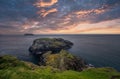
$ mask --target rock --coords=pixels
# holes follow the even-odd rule
[[[81,71],[87,67],[86,64],[83,59],[82,59],[78,57],[74,56],[65,50],[61,50],[60,53],[52,54],[50,53],[52,52],[45,53],[43,56],[44,60],[44,64],[47,66],[51,66],[55,68],[57,68],[61,70],[70,70]]]
[[[34,54],[42,54],[48,51],[52,51],[52,53],[60,52],[62,48],[63,49],[67,50],[70,49],[73,45],[73,43],[67,40],[65,40],[61,38],[42,38],[34,40],[33,44],[32,45],[31,47],[30,45],[29,51]]]
[[[57,68],[61,70],[72,70],[81,71],[85,68],[87,67],[87,66],[84,61],[83,59],[77,57],[70,54],[67,50],[71,48],[73,45],[73,43],[67,40],[66,40],[59,38],[42,38],[34,40],[33,44],[32,45],[31,47],[30,45],[29,51],[35,55],[39,60],[39,65],[42,66],[52,66],[53,68]]]

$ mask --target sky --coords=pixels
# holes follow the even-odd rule
[[[43,34],[120,34],[120,0],[0,0],[0,34],[22,34],[26,33]]]

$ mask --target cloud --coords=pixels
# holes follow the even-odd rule
[[[94,0],[68,0],[70,1],[66,0],[60,0],[54,4],[50,5],[51,6],[40,7],[36,6],[40,9],[42,8],[42,10],[38,11],[41,16],[40,18],[43,17],[44,19],[43,23],[46,23],[42,25],[45,27],[43,28],[54,29],[52,30],[57,29],[66,28],[70,26],[71,25],[82,23],[84,22],[93,23],[101,22],[107,20],[112,20],[118,18],[120,18],[119,13],[120,11],[116,9],[117,13],[114,13],[113,9],[114,11],[117,7],[119,10],[119,5],[120,1],[113,1],[112,5],[110,1],[111,0],[99,0],[92,2]],[[50,11],[50,16],[46,16],[49,14]],[[57,14],[52,14],[55,12]],[[112,15],[112,13],[113,11],[114,15]],[[52,20],[47,20],[47,19],[51,19]],[[106,15],[107,13],[107,17]],[[116,16],[118,17],[115,17]],[[53,23],[54,22],[56,23]],[[49,25],[46,25],[47,24]],[[50,26],[51,25],[53,26]]]
[[[40,16],[45,17],[50,14],[53,13],[57,12],[57,9],[55,8],[53,8],[47,11],[45,10],[44,9],[38,12],[37,12]]]
[[[54,32],[55,30],[59,31],[71,29],[75,29],[79,25],[85,23],[90,25],[107,21],[115,20],[120,18],[120,0],[0,0],[0,29],[3,28],[7,30],[11,29],[9,28],[13,28],[15,29],[21,33],[22,31],[23,33],[25,32],[48,31]],[[92,28],[89,28],[94,30],[95,26],[92,26]],[[102,26],[99,26],[98,29],[103,28]],[[116,28],[117,25],[120,25],[120,23],[113,27]],[[88,27],[84,29],[86,29],[90,27],[89,25]],[[81,28],[83,27],[78,27]]]
[[[49,1],[40,0],[38,1],[33,5],[36,5],[38,7],[48,7],[53,5],[59,1],[57,0],[49,0],[51,1],[47,0]]]

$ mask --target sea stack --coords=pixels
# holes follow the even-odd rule
[[[52,53],[56,53],[61,51],[62,49],[66,50],[70,49],[73,45],[73,43],[67,40],[65,40],[61,38],[42,38],[34,40],[32,46],[30,46],[29,51],[34,54],[42,54],[48,51],[52,51]]]
[[[51,66],[62,70],[73,70],[82,71],[85,67],[86,69],[86,64],[84,60],[79,57],[74,56],[67,51],[69,49],[73,46],[73,43],[71,41],[65,40],[61,38],[42,38],[34,40],[32,45],[31,45],[29,49],[30,53],[31,53],[37,57],[38,57],[39,61],[39,65]]]

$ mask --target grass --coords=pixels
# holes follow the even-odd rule
[[[95,68],[87,69],[81,72],[74,71],[70,70],[64,71],[60,71],[59,69],[53,68],[49,66],[42,66],[40,67],[35,65],[31,63],[25,62],[20,61],[13,57],[9,56],[5,56],[1,58],[0,56],[0,66],[4,64],[5,66],[5,67],[0,69],[0,79],[120,79],[120,73],[115,70],[112,68]],[[12,65],[8,65],[8,63],[11,63]],[[13,62],[17,61],[17,63],[15,63]],[[14,63],[15,65],[14,67],[13,65]],[[9,61],[11,62],[8,62]]]
[[[41,38],[37,39],[33,42],[36,43],[48,41],[47,42],[52,43],[48,45],[51,47],[55,47],[56,48],[61,46],[65,44],[65,42],[58,40],[55,39],[57,38]]]

